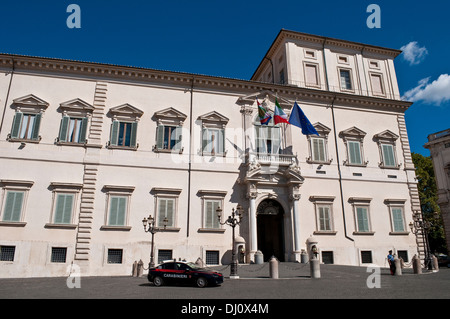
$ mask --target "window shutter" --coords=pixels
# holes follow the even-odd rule
[[[281,128],[277,127],[271,127],[273,128],[269,128],[271,137],[272,144],[272,148],[271,153],[274,154],[279,154],[279,153],[281,146]]]
[[[181,126],[177,126],[173,134],[175,135],[175,144],[173,148],[175,150],[181,150],[182,146],[182,128]]]
[[[168,221],[167,226],[169,227],[173,227],[174,225],[174,212],[175,200],[173,199],[159,199],[158,218],[158,227],[163,227],[164,225],[164,220],[166,217]]]
[[[165,129],[164,125],[159,125],[157,128],[157,149],[164,149],[164,135]]]
[[[382,147],[383,159],[385,167],[386,166],[394,167],[396,166],[395,159],[393,151],[393,146],[388,144],[383,144]]]
[[[350,162],[352,164],[362,164],[360,150],[360,142],[350,141],[348,142]]]
[[[80,130],[79,143],[85,144],[87,135],[88,122],[89,122],[87,117],[86,117],[82,119],[82,122]]]
[[[130,147],[136,147],[137,145],[137,130],[138,124],[137,122],[133,122],[132,124],[131,122],[131,132],[130,143]]]
[[[11,138],[19,138],[20,129],[23,117],[23,113],[19,112],[16,112],[13,121],[13,123],[11,131]]]
[[[67,142],[68,130],[69,123],[70,121],[70,117],[67,116],[63,116],[61,123],[59,135],[59,141],[62,142]]]
[[[118,121],[113,121],[111,128],[110,144],[114,146],[117,146],[118,144],[118,139],[120,122]]]
[[[70,224],[71,220],[72,212],[73,205],[74,195],[70,194],[58,194],[57,198],[55,214],[54,219],[54,223],[57,224]]]
[[[369,231],[368,223],[367,208],[362,207],[358,207],[357,210],[357,217],[358,227],[358,231],[364,232]]]
[[[34,140],[39,140],[39,133],[42,116],[40,113],[36,115],[35,118],[32,134],[31,139]]]
[[[127,198],[125,197],[111,197],[110,202],[110,208],[109,225],[112,226],[121,226],[125,225],[125,220],[126,206]]]
[[[217,215],[216,212],[217,208],[219,207],[221,202],[217,200],[206,200],[205,203],[205,228],[220,228]]]
[[[255,127],[256,131],[256,148],[258,153],[267,153],[267,144],[266,129],[268,128],[261,126],[257,126]]]
[[[404,226],[402,210],[401,208],[392,208],[392,212],[393,226],[395,232],[398,232],[405,231]]]
[[[320,138],[312,138],[312,155],[313,160],[318,161],[326,161],[325,152],[325,146],[324,139]]]
[[[166,216],[168,220],[167,226],[172,227],[170,226],[174,226],[174,200],[172,199],[168,199],[167,201]]]
[[[218,154],[225,154],[225,129],[220,129],[218,132],[219,144],[218,142],[219,148],[217,151]]]
[[[6,202],[3,217],[3,221],[9,221],[16,222],[20,221],[22,209],[24,194],[23,192],[15,192],[9,191],[7,194],[6,198]]]
[[[202,131],[202,152],[211,152],[211,142],[209,139],[209,131],[207,128],[203,128]]]

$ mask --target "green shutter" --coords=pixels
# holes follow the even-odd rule
[[[13,123],[11,131],[11,138],[15,139],[18,138],[19,138],[20,130],[22,122],[23,117],[23,113],[19,112],[16,112],[13,121]]]
[[[358,207],[357,210],[357,217],[358,227],[358,231],[362,232],[366,232],[369,231],[369,226],[367,212],[367,208],[363,207]]]
[[[88,122],[89,122],[87,117],[86,117],[82,119],[82,122],[80,130],[79,143],[85,144],[87,135]]]
[[[219,146],[219,150],[216,152],[219,154],[225,154],[225,129],[220,129],[219,131],[218,129]]]
[[[55,208],[54,219],[54,223],[57,224],[70,224],[72,219],[73,204],[74,196],[73,194],[58,194]]]
[[[181,126],[177,126],[175,130],[172,134],[174,134],[175,138],[175,144],[173,148],[175,150],[181,150],[182,148],[182,128]]]
[[[111,124],[111,129],[110,144],[117,147],[118,143],[119,129],[120,123],[119,121],[113,121],[112,126]]]
[[[164,132],[165,128],[164,125],[159,125],[157,128],[157,149],[161,150],[164,149]]]
[[[395,159],[393,151],[393,146],[388,144],[382,144],[383,161],[385,166],[394,167],[396,166]]]
[[[400,208],[392,208],[392,216],[394,232],[401,232],[405,231],[404,226],[402,209]]]
[[[18,192],[8,191],[7,193],[5,207],[3,215],[3,221],[19,222],[21,218],[21,214],[22,210],[24,194],[23,192]]]
[[[114,197],[116,196],[110,198],[110,211],[108,223],[111,226],[124,226],[125,224],[125,216],[126,212],[127,198],[125,197]]]
[[[209,131],[207,128],[203,128],[202,131],[202,152],[207,152],[207,153],[211,152],[211,144],[209,140]]]
[[[362,164],[361,158],[360,147],[360,142],[350,141],[348,143],[349,151],[350,164]]]
[[[314,156],[311,158],[315,161],[319,161],[323,162],[326,160],[325,153],[325,146],[324,139],[320,138],[312,138],[312,155]]]
[[[42,115],[40,113],[35,116],[35,119],[33,127],[31,139],[34,140],[39,140],[39,132],[41,123]]]
[[[66,116],[63,116],[61,123],[59,135],[59,141],[62,142],[67,142],[68,130],[69,125],[70,121],[70,117]]]
[[[137,145],[137,130],[138,124],[137,122],[133,122],[132,124],[131,122],[131,130],[130,143],[130,147],[136,147]]]

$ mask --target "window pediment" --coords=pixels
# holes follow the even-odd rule
[[[94,111],[94,107],[86,102],[78,98],[71,100],[60,104],[60,108],[62,112],[66,114],[73,113],[90,114]]]
[[[345,139],[349,138],[354,139],[362,140],[365,136],[367,133],[358,128],[354,126],[350,128],[340,132],[339,135],[341,137]]]
[[[36,96],[32,94],[30,94],[23,97],[13,100],[13,108],[14,108],[18,111],[23,111],[30,110],[37,111],[35,110],[42,111],[48,109],[49,103]]]
[[[382,132],[377,134],[373,137],[375,141],[384,142],[388,142],[392,143],[398,139],[400,137],[397,135],[390,130],[386,130]]]
[[[155,113],[153,117],[157,122],[159,126],[160,124],[165,125],[173,124],[178,126],[182,126],[187,117],[188,116],[172,107],[170,107],[163,110],[156,112]]]
[[[330,132],[332,130],[323,124],[319,122],[318,122],[314,124],[313,125],[313,126],[319,134],[319,136],[323,137],[328,135]]]
[[[110,109],[109,112],[113,117],[113,118],[120,119],[128,119],[137,120],[142,117],[144,113],[143,111],[127,103]]]
[[[202,115],[198,119],[202,121],[202,122],[205,127],[205,124],[210,125],[216,125],[224,127],[227,123],[228,123],[229,119],[221,114],[215,111]]]

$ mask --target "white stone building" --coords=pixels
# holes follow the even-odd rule
[[[416,237],[406,227],[420,208],[404,115],[411,103],[400,100],[393,60],[401,51],[369,45],[282,30],[250,80],[244,80],[103,64],[4,54],[0,55],[0,277],[66,276],[77,265],[83,275],[130,275],[133,262],[142,259],[146,266],[150,259],[151,236],[144,232],[142,220],[152,214],[160,230],[155,236],[155,261],[173,258],[196,261],[199,257],[208,264],[228,264],[231,258],[231,228],[218,223],[216,210],[220,205],[226,217],[239,203],[244,211],[241,225],[237,227],[237,245],[245,249],[240,262],[252,262],[256,251],[261,249],[266,259],[273,255],[284,261],[298,261],[310,235],[318,239],[321,262],[352,265],[375,264],[386,267],[386,254],[391,249],[409,261],[417,251]],[[300,128],[285,124],[260,126],[256,98],[272,112],[276,98],[288,115],[296,100],[320,135],[302,135]],[[167,228],[162,227],[166,217]]]
[[[450,248],[450,129],[431,134],[428,137],[428,142],[423,146],[430,150],[436,179],[438,200],[438,204],[440,208],[444,227],[447,247]]]

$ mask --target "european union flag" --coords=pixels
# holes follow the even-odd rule
[[[312,135],[314,134],[319,136],[319,135],[304,113],[296,102],[295,102],[289,119],[289,123],[302,129],[302,134],[307,135]]]

